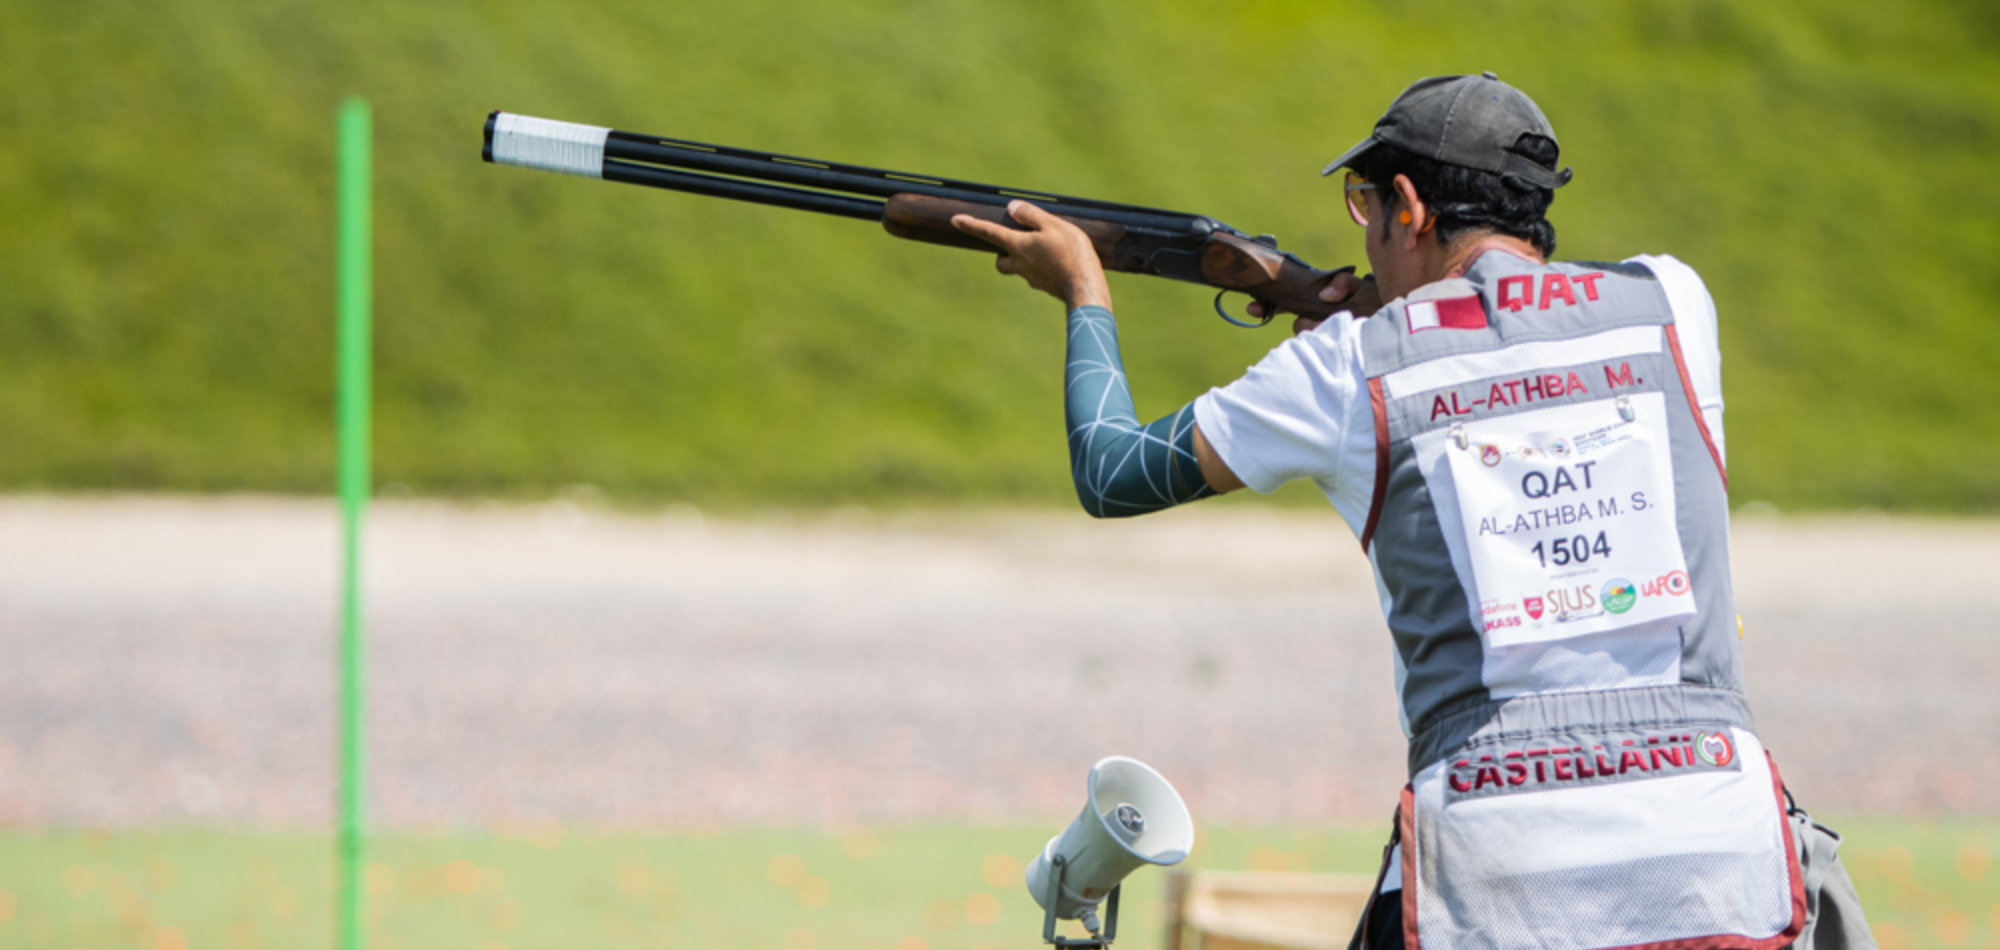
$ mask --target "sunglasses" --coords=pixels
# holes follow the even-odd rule
[[[1368,182],[1357,173],[1350,170],[1345,173],[1344,182],[1344,192],[1346,206],[1352,220],[1358,225],[1366,228],[1369,222],[1365,194],[1368,190],[1377,190],[1378,186]]]

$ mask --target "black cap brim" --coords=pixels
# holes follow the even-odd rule
[[[1344,167],[1349,167],[1363,155],[1382,142],[1371,133],[1368,137],[1361,141],[1324,167],[1321,172],[1321,176],[1327,176]]]

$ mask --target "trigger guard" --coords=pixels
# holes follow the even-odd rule
[[[1223,298],[1229,291],[1225,289],[1218,292],[1213,302],[1214,311],[1226,322],[1238,327],[1250,329],[1258,329],[1268,325],[1274,318],[1276,314],[1275,308],[1266,303],[1267,315],[1257,322],[1250,322],[1233,317],[1222,305]]]

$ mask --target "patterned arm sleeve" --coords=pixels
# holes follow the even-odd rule
[[[1150,424],[1139,424],[1119,351],[1115,321],[1109,309],[1087,305],[1069,312],[1065,387],[1066,417],[1073,478],[1081,505],[1095,518],[1124,517],[1152,512],[1214,494],[1200,472],[1193,445],[1195,418],[1192,404]]]

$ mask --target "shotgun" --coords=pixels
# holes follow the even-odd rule
[[[1004,209],[1011,200],[1029,200],[1078,226],[1090,239],[1105,270],[1163,277],[1218,288],[1214,309],[1224,319],[1237,326],[1261,327],[1279,310],[1320,318],[1348,306],[1320,301],[1318,292],[1353,266],[1322,271],[1279,249],[1272,235],[1250,236],[1211,217],[824,161],[630,132],[494,111],[485,122],[482,158],[489,162],[880,222],[894,236],[938,245],[987,251],[997,248],[950,225],[951,218],[960,213],[1019,229]],[[1262,304],[1266,316],[1256,322],[1237,319],[1221,306],[1224,294],[1244,293]]]

